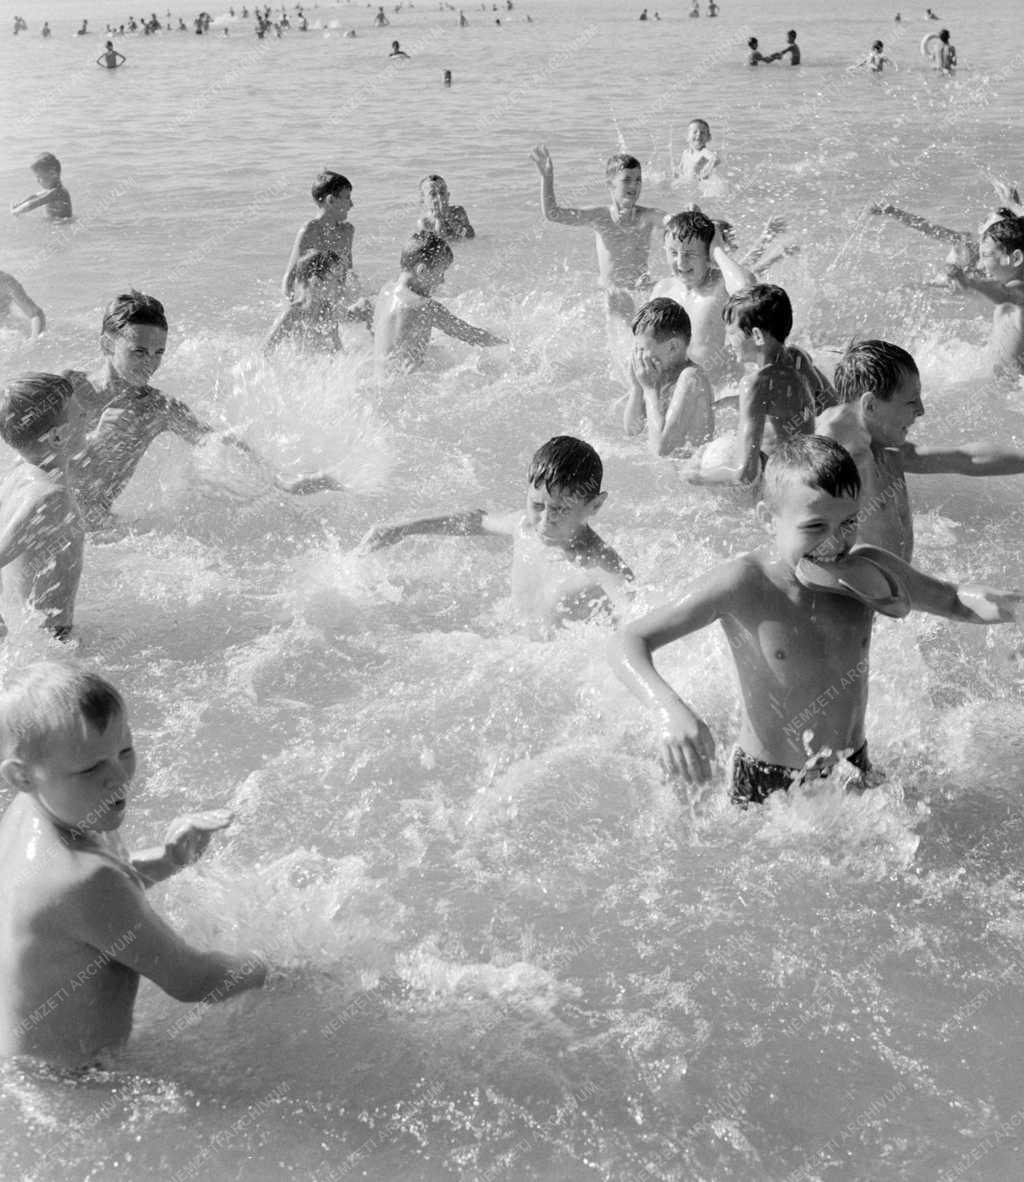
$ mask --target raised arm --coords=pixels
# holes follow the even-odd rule
[[[84,885],[70,914],[72,935],[102,952],[106,949],[118,949],[113,959],[152,981],[177,1000],[192,1002],[216,1002],[263,985],[267,967],[259,957],[233,955],[215,951],[203,952],[192,947],[152,909],[142,892],[122,871],[112,866],[102,866]]]
[[[953,244],[974,240],[973,235],[967,232],[958,231],[933,223],[922,217],[903,210],[889,203],[868,205],[867,212],[872,215],[883,215],[891,217],[905,225],[922,233],[931,238]]]
[[[707,726],[655,668],[652,654],[659,648],[708,626],[729,609],[738,577],[738,563],[730,563],[707,574],[689,587],[680,603],[654,612],[623,627],[609,644],[609,660],[615,673],[631,692],[655,713],[664,727],[659,746],[660,759],[665,770],[690,782],[706,782],[709,778],[714,755],[714,741]]]
[[[542,211],[546,220],[569,225],[589,225],[604,212],[599,208],[578,209],[558,206],[555,196],[552,159],[546,146],[540,145],[533,149],[530,156],[541,176],[541,199]]]
[[[483,329],[471,325],[453,314],[439,302],[430,300],[431,325],[452,337],[474,345],[486,347],[504,345],[507,341]]]
[[[710,245],[709,254],[712,261],[718,268],[722,275],[727,292],[731,295],[745,288],[756,284],[757,280],[753,271],[737,262],[726,249],[719,226],[715,222],[715,235]]]
[[[460,513],[436,517],[416,519],[398,523],[377,525],[371,528],[359,545],[359,550],[374,551],[394,544],[408,536],[415,535],[470,536],[495,535],[510,535],[514,526],[513,520],[507,516],[488,514],[485,510],[477,509]]]

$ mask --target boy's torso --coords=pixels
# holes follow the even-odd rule
[[[600,275],[605,283],[613,286],[634,287],[648,282],[648,260],[653,223],[651,216],[654,211],[646,207],[636,206],[628,220],[611,207],[597,211],[591,223],[596,235],[596,245]]]

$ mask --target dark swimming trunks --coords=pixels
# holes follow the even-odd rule
[[[762,803],[771,793],[787,790],[795,784],[801,784],[810,779],[820,779],[832,769],[813,769],[809,772],[781,765],[773,765],[752,757],[737,746],[733,752],[731,776],[733,802],[745,807],[750,803]],[[871,769],[866,742],[860,748],[849,756],[847,761],[864,773]]]

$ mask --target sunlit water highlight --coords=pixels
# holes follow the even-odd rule
[[[769,212],[786,215],[804,250],[775,271],[798,309],[795,339],[827,357],[854,335],[883,335],[912,349],[921,364],[928,411],[918,439],[1022,438],[1021,389],[987,385],[981,361],[988,309],[925,286],[944,251],[898,226],[860,219],[864,203],[885,197],[955,228],[976,226],[993,199],[986,172],[1006,169],[1009,117],[1024,99],[1016,5],[940,6],[966,68],[951,82],[927,74],[917,49],[924,22],[891,23],[893,5],[793,4],[783,17],[729,0],[718,22],[686,20],[685,6],[643,26],[612,3],[531,2],[534,22],[467,9],[469,30],[425,3],[374,33],[370,8],[343,4],[310,13],[320,27],[261,44],[237,21],[230,36],[125,38],[127,69],[104,75],[92,64],[103,38],[70,35],[84,14],[98,31],[125,8],[52,3],[53,39],[4,37],[3,190],[13,199],[31,191],[27,163],[43,148],[61,156],[78,217],[61,231],[32,216],[5,225],[4,264],[46,309],[52,326],[42,343],[0,340],[3,374],[89,362],[103,303],[131,284],[162,298],[173,326],[159,385],[216,423],[236,426],[284,473],[329,466],[353,487],[346,496],[293,501],[217,449],[157,442],[118,508],[130,528],[91,545],[77,613],[83,653],[126,691],[142,761],[126,837],[144,845],[179,811],[232,806],[239,820],[199,866],[156,891],[155,903],[198,944],[266,949],[283,969],[264,993],[198,1012],[143,986],[132,1046],[111,1072],[75,1084],[7,1071],[0,1086],[4,1177],[174,1179],[907,1179],[1019,1177],[1021,1142],[1024,712],[1018,630],[974,631],[925,618],[877,625],[869,733],[886,785],[856,798],[827,786],[738,815],[716,791],[680,801],[655,771],[649,722],[607,671],[601,630],[579,626],[546,643],[523,637],[508,606],[509,551],[499,542],[414,541],[367,559],[350,553],[369,523],[393,515],[519,505],[530,452],[557,431],[583,435],[603,454],[609,498],[600,529],[640,574],[644,606],[669,601],[695,573],[759,540],[745,503],[691,489],[620,434],[589,235],[541,223],[529,146],[548,142],[564,202],[600,201],[603,158],[622,141],[646,162],[645,200],[671,210],[686,198],[664,186],[670,142],[678,154],[689,117],[705,115],[730,168],[729,194],[711,202],[750,242]],[[509,336],[510,348],[484,353],[436,343],[428,373],[381,392],[368,381],[362,329],[336,361],[257,356],[312,176],[326,163],[353,178],[357,264],[371,290],[393,276],[424,172],[441,171],[481,234],[459,252],[445,298],[461,316]],[[1021,585],[1020,481],[915,480],[919,565],[937,573]],[[660,662],[727,745],[738,717],[727,646],[711,632],[675,646]],[[747,35],[774,49],[797,26],[806,65],[749,71],[741,65]],[[842,71],[879,36],[905,69],[879,80]],[[413,57],[397,68],[383,60],[394,37]],[[4,670],[33,654],[5,648]]]

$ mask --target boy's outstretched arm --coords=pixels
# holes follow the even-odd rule
[[[973,278],[967,275],[962,268],[953,264],[948,264],[946,268],[947,275],[962,290],[974,291],[997,304],[1011,304],[1018,307],[1024,307],[1024,284],[1009,285],[997,281]]]
[[[178,817],[168,829],[163,845],[134,853],[131,857],[131,864],[144,880],[147,887],[166,879],[198,860],[206,850],[214,832],[225,828],[232,823],[234,815],[230,810],[218,809]]]
[[[405,537],[413,535],[477,536],[488,535],[510,535],[514,528],[514,516],[488,514],[485,510],[476,509],[461,513],[390,524],[380,524],[373,527],[361,541],[358,548],[364,551],[378,550],[396,543]]]
[[[710,625],[726,611],[732,599],[739,572],[736,562],[715,569],[690,586],[679,604],[657,610],[624,626],[609,643],[609,659],[615,673],[631,692],[657,714],[663,725],[658,754],[666,772],[679,775],[685,782],[704,783],[710,778],[715,751],[714,740],[708,727],[654,667],[653,652],[663,646]]]
[[[927,575],[890,552],[874,546],[857,546],[856,553],[863,553],[898,577],[903,583],[909,595],[913,609],[964,622],[987,625],[1016,622],[1016,612],[1024,596],[1021,592],[997,589],[978,584],[952,584]]]
[[[431,325],[448,335],[474,345],[487,347],[508,344],[505,339],[498,337],[486,330],[474,326],[462,320],[437,301],[431,300]]]
[[[540,144],[531,151],[531,158],[540,173],[542,182],[541,193],[542,212],[547,220],[563,224],[574,225],[589,224],[595,216],[600,215],[602,211],[598,208],[582,209],[558,206],[555,196],[552,159],[546,146]]]
[[[956,244],[966,241],[973,241],[975,235],[935,224],[922,217],[903,210],[889,203],[872,203],[867,208],[867,214],[889,216],[907,226],[918,231],[931,238],[941,241]]]
[[[177,1000],[191,1002],[224,1000],[244,991],[264,985],[267,967],[259,957],[232,955],[214,951],[202,952],[192,947],[152,909],[141,890],[120,869],[109,865],[100,866],[75,896],[68,910],[71,935],[102,952],[106,949],[118,949],[113,959],[147,978]]]
[[[952,447],[928,447],[906,442],[902,448],[904,471],[921,474],[953,473],[968,476],[1024,475],[1024,452],[985,441],[963,444]]]
[[[16,216],[47,204],[57,196],[58,190],[52,188],[33,195],[18,203],[11,203],[11,213]]]

